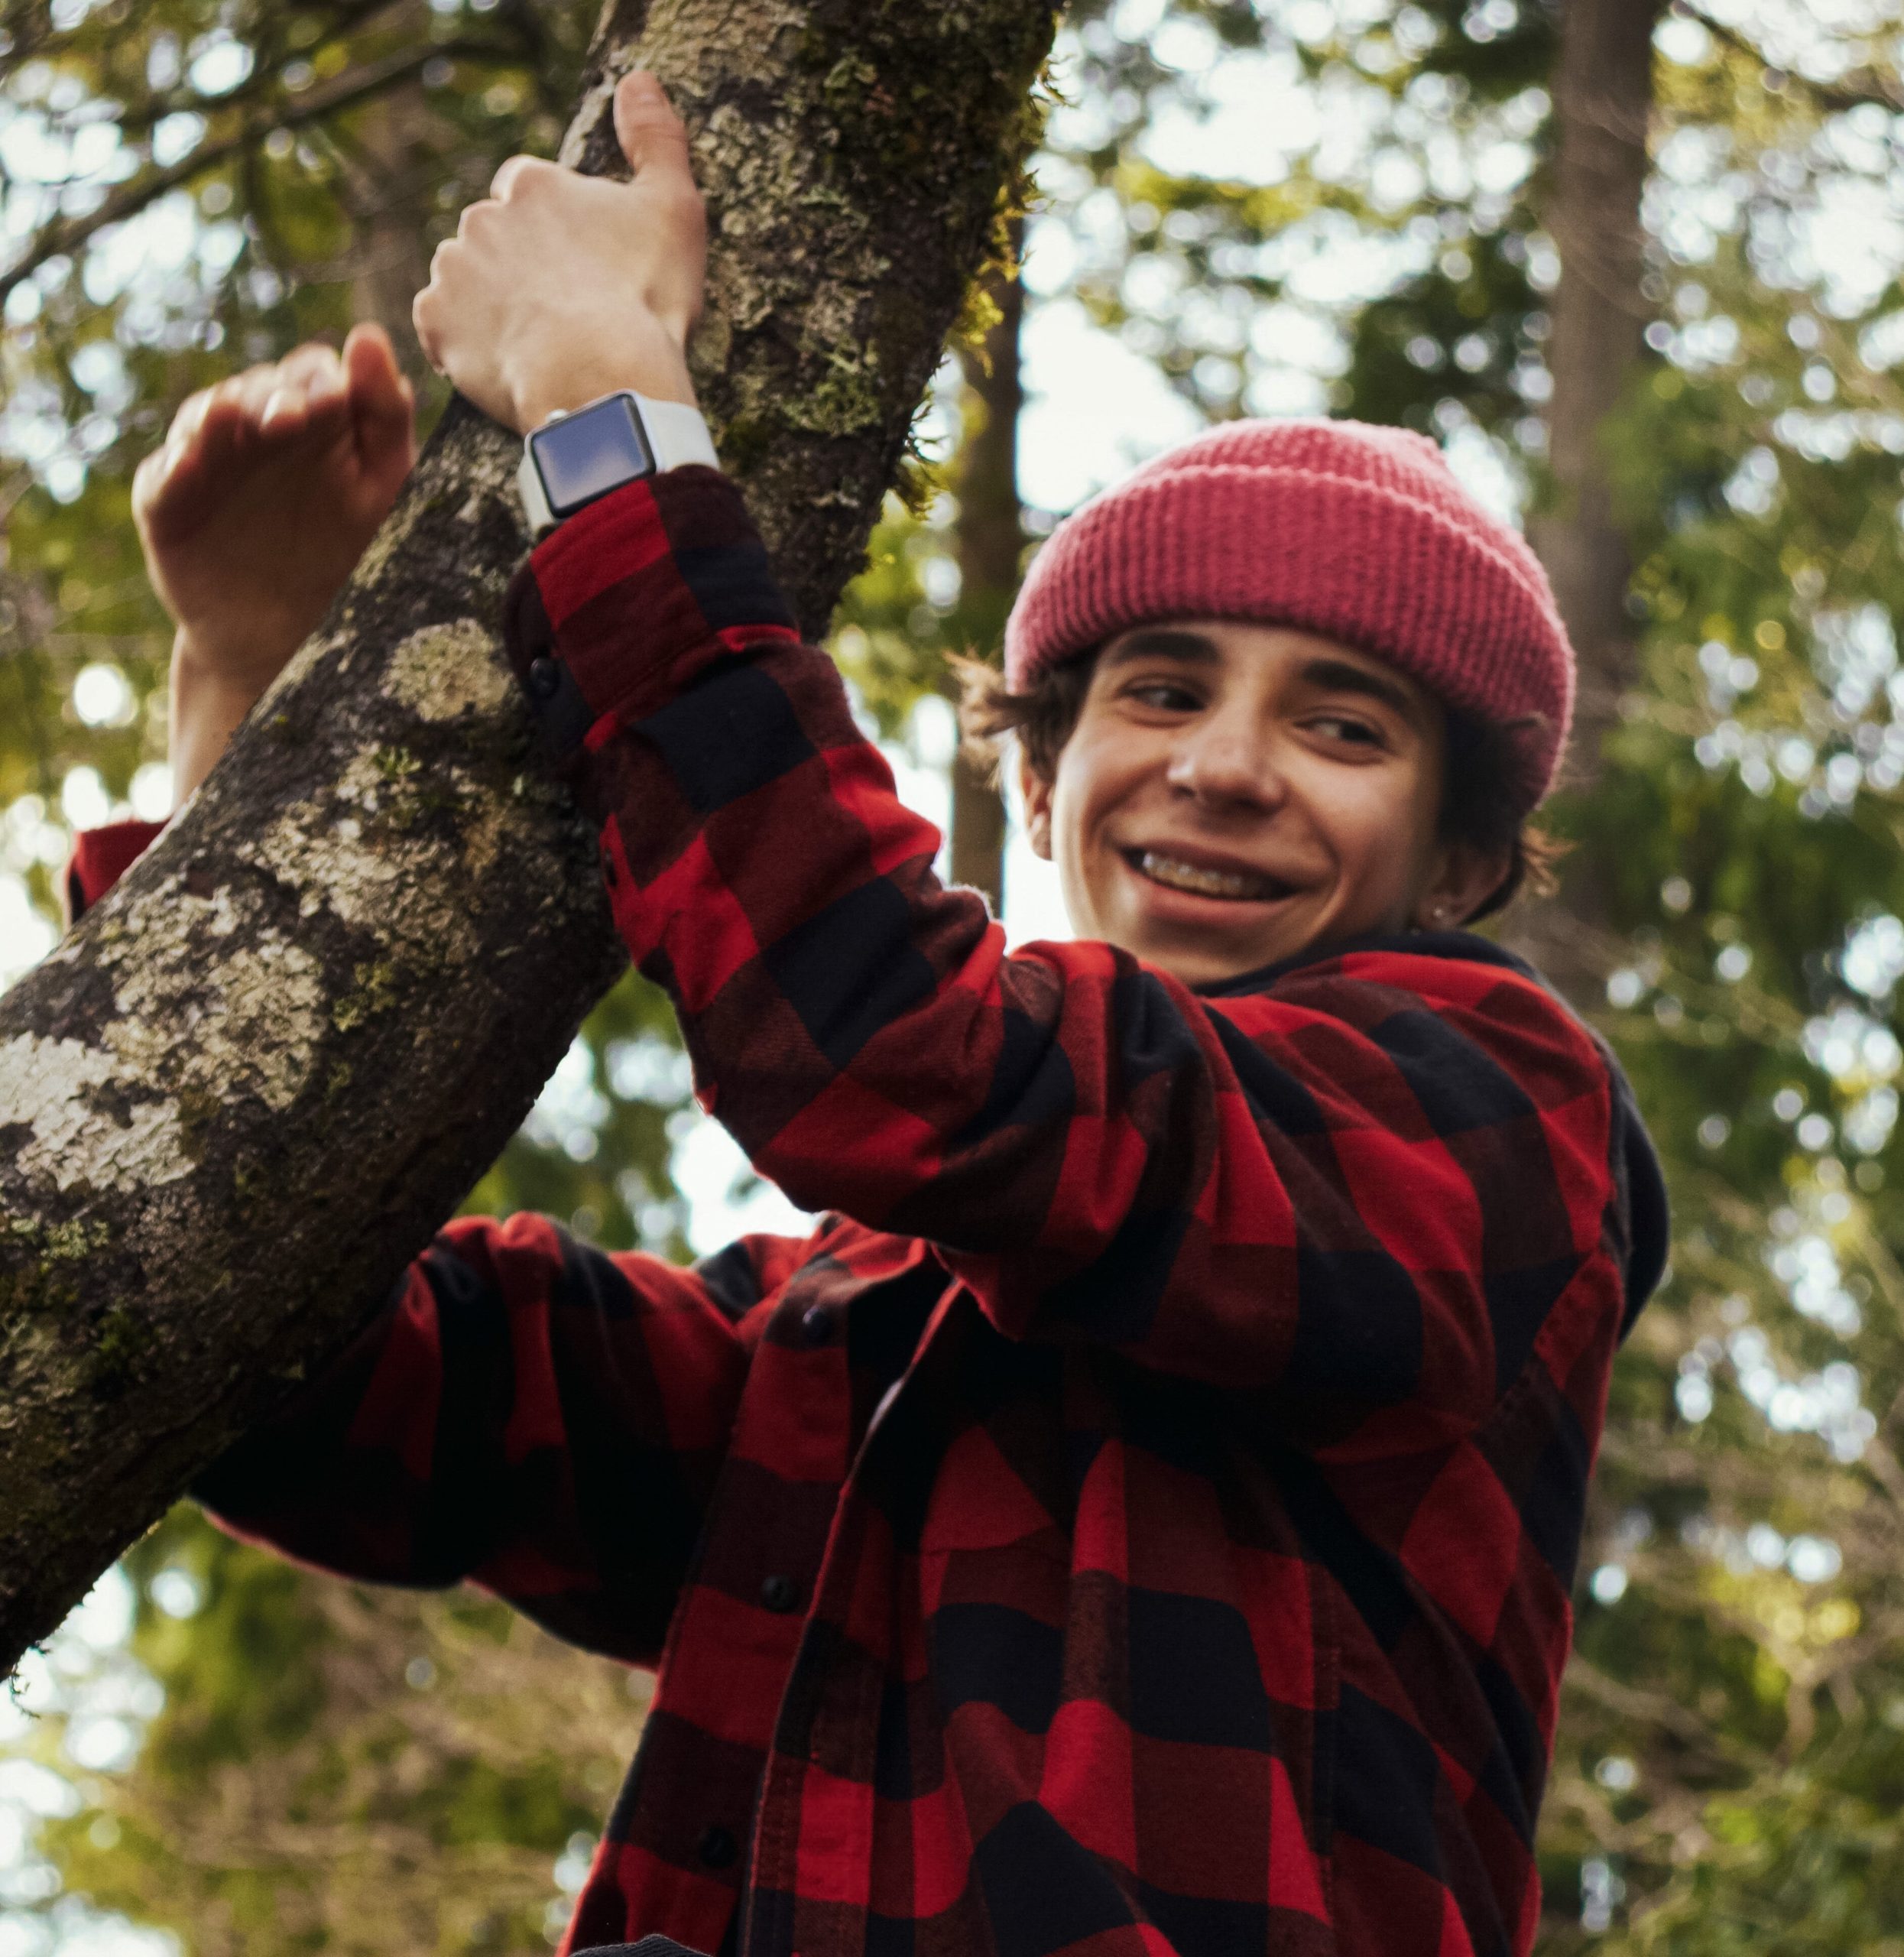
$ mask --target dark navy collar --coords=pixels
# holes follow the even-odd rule
[[[1493,966],[1509,969],[1541,983],[1540,975],[1529,963],[1490,940],[1471,932],[1456,930],[1370,934],[1316,944],[1280,961],[1232,978],[1191,988],[1201,996],[1216,998],[1251,995],[1267,990],[1292,972],[1354,954],[1381,951]]]

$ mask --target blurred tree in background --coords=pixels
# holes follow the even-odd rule
[[[1088,343],[1135,400],[1148,385],[1188,425],[1241,412],[1346,411],[1432,433],[1484,497],[1524,514],[1552,562],[1596,564],[1573,602],[1597,680],[1578,788],[1555,812],[1574,846],[1562,901],[1521,926],[1618,1046],[1666,1157],[1679,1213],[1673,1273],[1617,1372],[1543,1847],[1548,1949],[1695,1953],[1904,1951],[1904,1890],[1890,1855],[1904,1799],[1904,1284],[1896,988],[1904,979],[1904,689],[1895,625],[1904,600],[1904,209],[1899,189],[1900,0],[1080,0],[1066,37],[1020,286],[991,281],[941,379],[915,495],[890,505],[836,641],[871,716],[922,762],[949,765],[948,653],[992,654],[1024,551],[1059,514],[1027,490],[1044,409]],[[129,469],[190,388],[365,311],[400,318],[434,239],[511,149],[551,144],[591,11],[576,4],[63,4],[0,12],[0,265],[8,262],[0,431],[0,967],[18,971],[50,943],[51,875],[76,824],[164,805],[161,630],[125,518]],[[183,1511],[126,1560],[0,1709],[0,1952],[77,1936],[91,1902],[203,1950],[532,1947],[553,1922],[638,1722],[642,1682],[547,1641],[482,1599],[375,1594],[308,1576],[228,1541]],[[684,1249],[688,1218],[672,1172],[694,1119],[667,1012],[633,982],[606,1002],[476,1204],[553,1210],[605,1243]],[[947,789],[959,875],[999,890],[1001,807],[971,777]],[[1620,70],[1626,107],[1596,109],[1587,71]],[[1630,164],[1643,226],[1604,190]]]

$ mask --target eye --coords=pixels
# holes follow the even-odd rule
[[[1177,679],[1169,677],[1137,678],[1126,689],[1125,697],[1142,705],[1168,712],[1194,712],[1204,704],[1201,696],[1193,689]]]
[[[1348,745],[1377,748],[1385,748],[1387,742],[1382,730],[1374,723],[1356,716],[1331,713],[1314,716],[1308,724],[1328,738]]]

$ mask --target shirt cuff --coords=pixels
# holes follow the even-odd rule
[[[66,867],[62,885],[66,905],[69,926],[77,923],[84,913],[103,897],[159,835],[165,825],[128,819],[80,832]]]
[[[505,613],[508,653],[558,758],[573,754],[592,726],[609,714],[628,721],[643,718],[681,690],[702,665],[767,638],[783,641],[794,635],[796,624],[736,485],[715,470],[691,465],[624,486],[566,520],[537,548],[511,587]]]

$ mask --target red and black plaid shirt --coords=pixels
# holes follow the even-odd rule
[[[556,531],[512,592],[510,641],[560,766],[598,819],[615,913],[635,957],[676,998],[703,1099],[783,1189],[827,1219],[808,1241],[751,1237],[691,1269],[590,1249],[539,1217],[452,1224],[330,1377],[220,1464],[203,1492],[235,1527],[354,1577],[488,1586],[570,1640],[661,1670],[644,1738],[577,1907],[571,1949],[663,1931],[693,1948],[760,1957],[1263,1957],[1266,1952],[1507,1957],[1535,1935],[1534,1821],[1549,1757],[1585,1495],[1617,1341],[1659,1273],[1665,1225],[1657,1167],[1607,1054],[1523,966],[1459,933],[1343,946],[1200,994],[1101,943],[1036,946],[1010,958],[980,899],[934,878],[935,832],[900,804],[825,655],[798,642],[736,492],[713,472],[687,469],[616,493]],[[79,895],[117,865],[101,837]]]

